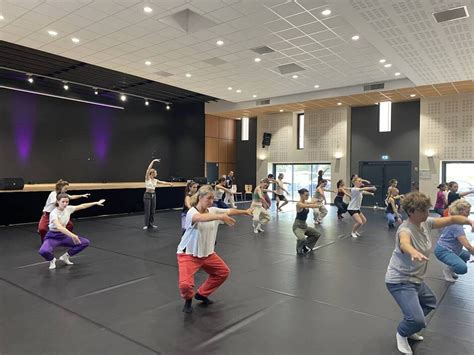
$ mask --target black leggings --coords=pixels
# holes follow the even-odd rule
[[[336,196],[334,203],[337,207],[338,209],[338,213],[337,211],[338,216],[341,216],[342,214],[347,212],[348,203],[343,202],[343,198],[339,196]]]

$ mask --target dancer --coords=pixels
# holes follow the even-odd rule
[[[323,170],[319,170],[318,173],[318,178],[317,183],[318,187],[320,185],[322,180],[324,180],[323,175],[324,175],[324,171]]]
[[[432,244],[432,229],[445,227],[455,224],[459,225],[470,224],[474,231],[474,221],[464,216],[453,216],[445,218],[428,218],[431,205],[429,197],[419,192],[409,192],[402,201],[402,206],[408,217],[397,230],[395,247],[387,269],[385,278],[386,286],[402,311],[404,319],[399,323],[396,336],[398,350],[405,354],[414,354],[408,342],[408,338],[420,341],[424,338],[417,333],[426,327],[425,318],[436,306],[436,298],[434,294],[424,282],[424,278],[427,268],[428,258]]]
[[[357,230],[368,221],[365,216],[360,209],[362,203],[363,195],[374,195],[374,193],[368,191],[374,191],[377,189],[374,187],[362,187],[363,183],[361,178],[357,177],[352,182],[354,186],[351,189],[351,199],[349,204],[347,210],[352,217],[355,222],[352,229],[351,235],[353,238],[357,238],[361,235]]]
[[[288,202],[288,201],[284,194],[284,193],[289,194],[289,193],[284,187],[285,184],[290,184],[288,183],[283,181],[284,175],[283,173],[279,173],[278,177],[276,181],[276,192],[277,208],[277,212],[278,212],[282,211],[282,207],[289,203]],[[282,205],[280,206],[280,201],[283,201]]]
[[[191,180],[187,184],[185,190],[185,197],[183,207],[181,214],[181,226],[182,234],[180,235],[183,235],[186,229],[185,228],[186,215],[189,210],[192,206],[191,205],[191,198],[197,191],[199,187],[199,184]]]
[[[50,213],[54,210],[56,203],[56,198],[58,194],[63,193],[67,193],[70,184],[66,181],[61,179],[56,182],[55,186],[55,190],[50,193],[46,201],[46,203],[43,209],[43,212],[38,225],[38,233],[40,234],[41,242],[42,244],[48,231],[49,219]],[[73,200],[81,198],[88,198],[91,194],[87,193],[80,195],[69,195],[69,199]],[[71,231],[73,230],[73,226],[72,222],[69,222],[66,227],[67,229]]]
[[[193,297],[206,305],[214,303],[207,297],[211,294],[226,280],[230,272],[229,268],[225,263],[214,251],[217,232],[219,224],[224,223],[231,226],[236,222],[230,215],[252,215],[252,210],[222,209],[212,207],[214,200],[214,189],[209,185],[204,185],[192,196],[191,203],[192,208],[188,212],[186,218],[186,231],[182,237],[177,249],[177,255],[179,274],[179,288],[181,296],[185,301],[183,312],[188,313],[192,313],[192,301]],[[209,275],[208,279],[199,287],[198,292],[194,295],[194,274],[201,268]]]
[[[46,235],[44,241],[39,250],[39,254],[49,262],[49,270],[56,269],[56,259],[54,255],[54,250],[58,247],[67,247],[70,249],[58,259],[69,265],[73,265],[69,258],[84,250],[90,243],[88,239],[79,236],[69,231],[66,227],[70,219],[70,215],[77,211],[89,208],[93,206],[103,206],[105,199],[95,202],[82,204],[75,206],[69,206],[70,197],[65,193],[57,194],[56,207],[50,214],[49,219],[49,230]]]
[[[399,214],[400,204],[401,198],[399,194],[399,190],[397,188],[388,189],[390,194],[385,201],[387,206],[385,211],[388,223],[388,228],[390,229],[395,228],[395,223],[402,224],[402,217],[400,213]]]
[[[233,187],[235,183],[234,173],[233,171],[229,171],[228,175],[226,177],[226,181],[224,186],[228,189],[233,192]],[[234,196],[234,193],[225,193],[224,203],[231,206],[231,208],[236,208]]]
[[[257,234],[260,232],[264,232],[262,226],[270,221],[271,217],[268,211],[269,206],[264,196],[264,191],[268,191],[267,188],[269,184],[267,179],[262,179],[259,184],[254,190],[252,196],[252,200],[251,209],[253,209],[253,215],[252,224],[254,233]]]
[[[226,209],[230,207],[224,202],[224,194],[233,194],[235,193],[225,187],[226,181],[225,177],[220,177],[215,186],[215,194],[214,207],[222,208]]]
[[[310,207],[311,208],[315,209],[318,204],[313,202],[309,203],[307,201],[309,197],[309,190],[303,188],[298,191],[300,198],[296,205],[296,217],[292,229],[297,239],[297,243],[296,248],[297,255],[305,255],[313,251],[315,245],[320,237],[320,234],[313,228],[308,226],[306,222]]]
[[[321,224],[322,221],[326,216],[328,212],[327,208],[325,206],[326,202],[326,198],[324,192],[333,192],[335,191],[324,189],[327,185],[327,180],[322,179],[320,183],[315,191],[312,202],[318,207],[313,208],[313,216],[315,224]]]
[[[358,174],[353,174],[351,177],[351,186],[355,186],[353,184],[353,180],[357,178],[359,178]],[[361,182],[362,180],[363,185],[370,184],[372,183],[368,180],[361,178]]]
[[[461,198],[474,192],[474,190],[462,192],[457,193],[458,189],[458,183],[454,181],[450,181],[448,185],[449,192],[448,195],[447,207],[448,207],[455,201]]]
[[[267,210],[268,209],[270,209],[272,204],[270,197],[268,196],[268,192],[271,192],[273,195],[274,196],[276,195],[276,191],[268,188],[269,189],[264,189],[263,193],[264,195],[265,201],[267,202],[268,206]],[[270,187],[270,184],[274,184],[273,185],[277,182],[276,181],[273,174],[268,174],[267,178],[269,186],[267,187]]]
[[[445,193],[447,189],[447,187],[446,183],[442,183],[437,186],[439,190],[437,193],[435,206],[434,207],[434,212],[438,214],[442,217],[444,214],[444,210],[446,209],[447,203],[447,198]]]
[[[149,165],[146,171],[145,178],[145,186],[146,190],[143,197],[144,205],[144,225],[143,230],[146,230],[150,228],[158,228],[154,223],[154,219],[156,208],[156,192],[155,190],[158,184],[166,185],[171,187],[174,185],[168,182],[162,181],[156,178],[157,172],[153,167],[154,163],[159,163],[161,159],[153,159]]]
[[[474,246],[470,244],[465,234],[463,227],[459,225],[451,225],[444,228],[438,241],[434,252],[437,259],[447,265],[443,270],[443,274],[446,280],[450,282],[455,282],[458,278],[458,274],[466,274],[468,269],[466,263],[470,260],[470,256],[474,254]],[[449,212],[450,216],[462,216],[467,218],[470,214],[471,204],[463,198],[452,203],[449,208]]]
[[[344,180],[339,180],[337,183],[337,194],[334,200],[334,204],[336,205],[338,209],[337,213],[338,219],[342,219],[343,218],[343,214],[347,212],[348,204],[344,202],[343,198],[346,196],[350,198],[352,196],[346,192],[351,189],[346,188]]]

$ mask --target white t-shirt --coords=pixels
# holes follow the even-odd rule
[[[279,195],[283,195],[284,193],[284,182],[281,180],[277,179],[276,182],[276,193]]]
[[[221,200],[224,193],[224,190],[216,188],[215,193],[215,199],[217,200]]]
[[[56,202],[57,195],[56,191],[52,191],[49,195],[47,199],[46,203],[43,209],[43,212],[47,212],[50,213],[55,209],[56,205],[55,206]]]
[[[62,211],[57,208],[56,208],[50,213],[49,220],[49,230],[52,231],[58,231],[54,222],[54,220],[59,220],[60,224],[65,228],[70,219],[70,215],[75,212],[75,206],[68,206]]]
[[[349,210],[360,210],[361,205],[363,196],[362,192],[359,188],[355,187],[352,187],[351,190],[351,199],[349,204],[347,208]]]
[[[156,188],[157,180],[158,179],[152,178],[145,180],[145,188],[150,190],[154,190]]]
[[[215,244],[218,227],[218,225],[223,223],[222,221],[218,220],[203,222],[192,223],[193,215],[200,212],[194,207],[187,212],[185,226],[186,230],[182,237],[177,249],[177,254],[185,253],[199,258],[206,257],[213,253]],[[210,214],[221,214],[228,213],[229,209],[222,209],[214,207],[208,209]]]

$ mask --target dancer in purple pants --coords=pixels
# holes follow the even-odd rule
[[[69,195],[63,193],[57,194],[56,203],[56,208],[50,213],[49,220],[49,230],[46,235],[43,243],[39,251],[40,255],[50,262],[49,269],[51,270],[56,268],[56,259],[54,255],[54,250],[58,247],[69,247],[69,250],[58,259],[69,265],[73,265],[69,258],[79,253],[89,245],[89,240],[79,236],[65,228],[70,219],[70,215],[74,212],[94,206],[103,206],[105,200],[101,200],[96,202],[82,204],[77,206],[69,206]]]

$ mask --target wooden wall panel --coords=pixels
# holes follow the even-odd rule
[[[211,137],[218,138],[219,136],[219,121],[221,120],[219,117],[210,115],[206,115],[205,118],[205,136],[207,137]]]
[[[228,141],[227,152],[227,162],[231,163],[235,163],[236,161],[236,141],[234,140],[230,140]]]
[[[223,139],[219,139],[218,142],[218,161],[226,163],[227,161],[227,141]]]
[[[228,164],[226,163],[219,163],[219,178],[224,175],[227,175],[228,171]]]
[[[208,162],[219,162],[219,157],[218,153],[219,149],[219,141],[217,138],[207,137],[205,139],[205,161]]]
[[[219,138],[222,139],[227,139],[228,134],[228,128],[229,124],[228,123],[229,120],[224,118],[220,118],[219,121]]]
[[[230,119],[228,123],[228,138],[226,139],[235,140],[237,139],[236,134],[236,124],[240,123],[240,121],[235,121],[237,120]]]

